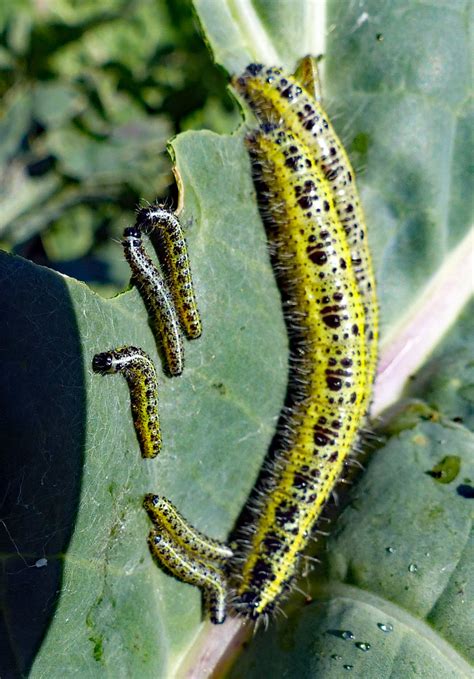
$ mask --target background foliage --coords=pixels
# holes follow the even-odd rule
[[[126,286],[129,272],[111,239],[120,237],[124,227],[134,220],[134,211],[139,201],[169,196],[172,203],[176,198],[169,159],[165,152],[167,140],[182,130],[207,128],[230,132],[240,118],[227,92],[225,75],[213,66],[210,55],[200,36],[189,0],[106,0],[102,2],[27,2],[11,0],[0,7],[0,94],[2,101],[0,127],[0,246],[87,282],[103,294],[113,294]]]

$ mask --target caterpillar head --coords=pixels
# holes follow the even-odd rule
[[[261,123],[279,121],[285,117],[288,106],[298,99],[303,90],[295,79],[291,76],[283,73],[279,67],[267,67],[260,64],[250,64],[241,76],[235,76],[232,80],[232,84],[236,91],[246,100]]]
[[[125,346],[108,351],[99,353],[94,356],[92,363],[93,371],[102,374],[109,374],[126,371],[129,365],[138,359],[139,361],[147,358],[146,354],[140,349],[133,346]]]
[[[140,246],[141,242],[141,232],[140,228],[136,225],[125,228],[123,234],[122,245],[127,246],[132,245],[136,247]]]
[[[114,372],[113,365],[114,361],[113,356],[113,352],[109,351],[110,352],[103,352],[95,355],[93,359],[92,364],[93,371],[98,373],[103,374]]]

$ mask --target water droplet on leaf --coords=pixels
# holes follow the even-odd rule
[[[350,631],[346,630],[348,631],[343,631],[341,634],[341,638],[345,640],[352,640],[355,638],[354,634]]]
[[[389,633],[393,631],[393,625],[390,623],[377,623],[378,628],[385,633]]]

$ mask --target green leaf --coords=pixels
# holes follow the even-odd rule
[[[474,430],[474,357],[472,349],[472,339],[474,335],[474,302],[470,301],[457,323],[445,339],[436,350],[431,358],[422,368],[409,385],[406,391],[406,396],[423,398],[435,409],[443,413],[451,419],[464,424],[470,431]]]
[[[57,221],[53,228],[49,229],[42,238],[42,242],[46,252],[50,259],[57,261],[66,260],[70,260],[84,255],[89,250],[93,243],[93,223],[90,211],[83,206],[79,205],[68,212],[66,217]]]
[[[329,94],[342,119],[350,124],[351,131],[345,138],[349,150],[360,137],[367,140],[364,152],[354,153],[354,163],[366,166],[359,182],[369,225],[377,224],[370,232],[376,267],[383,325],[386,337],[390,335],[390,328],[403,322],[453,249],[468,232],[473,218],[459,197],[462,191],[473,187],[468,155],[461,150],[465,147],[467,118],[472,122],[472,91],[470,76],[467,19],[468,4],[432,7],[420,2],[401,2],[396,12],[390,4],[367,3],[367,19],[357,27],[363,16],[356,17],[337,2],[329,3],[329,23],[334,25],[337,35],[328,44],[326,74]]]
[[[52,174],[36,178],[30,178],[23,165],[19,163],[11,163],[5,170],[2,177],[3,181],[0,191],[0,238],[9,238],[14,241],[18,241],[25,235],[25,231],[20,223],[24,215],[52,196],[56,191],[60,183],[58,177]]]
[[[156,166],[164,161],[159,157],[169,133],[169,128],[164,120],[157,117],[151,118],[142,118],[116,128],[106,139],[99,141],[72,128],[50,132],[46,143],[48,148],[57,158],[64,173],[91,184],[95,182],[107,182],[128,181],[132,184],[139,184],[142,179],[142,188],[145,182],[137,173],[141,173],[147,178],[145,161],[152,157],[156,174]]]
[[[9,479],[1,521],[3,584],[7,594],[0,637],[9,641],[0,656],[7,670],[39,677],[64,675],[162,677],[176,676],[187,668],[215,667],[223,651],[237,639],[232,627],[201,626],[200,592],[164,574],[151,560],[145,540],[149,526],[140,502],[147,491],[168,496],[198,528],[217,538],[226,538],[246,500],[270,442],[287,387],[287,340],[277,288],[268,258],[241,131],[230,137],[206,132],[180,134],[172,148],[180,181],[191,261],[205,330],[202,340],[186,344],[186,368],[182,379],[168,379],[160,372],[160,410],[165,446],[157,461],[141,461],[131,419],[126,383],[119,377],[100,378],[90,370],[93,354],[125,343],[141,346],[161,365],[141,300],[134,288],[111,300],[102,299],[81,283],[5,254],[1,258],[3,341],[1,382],[5,478]],[[459,2],[434,8],[423,2],[383,3],[374,0],[361,9],[357,3],[329,2],[325,95],[349,149],[367,168],[359,177],[378,276],[385,339],[376,407],[395,401],[409,375],[419,367],[466,301],[465,282],[468,223],[466,166],[467,104],[465,65],[467,3]],[[315,668],[323,677],[357,662],[362,676],[412,676],[421,664],[443,677],[439,656],[453,672],[462,671],[470,630],[460,604],[458,581],[469,586],[464,546],[468,500],[457,488],[473,482],[467,459],[468,432],[448,424],[436,408],[455,418],[456,409],[432,387],[429,400],[440,422],[419,422],[432,416],[422,385],[415,392],[420,408],[392,427],[386,447],[376,453],[327,547],[326,577],[309,608],[292,613],[289,624],[258,637],[243,667],[251,668],[254,657],[265,657],[277,677],[286,667]],[[312,10],[323,3],[196,0],[195,7],[216,60],[231,74],[254,60],[274,61],[292,70],[299,56],[321,50],[322,21],[316,30]],[[63,172],[100,182],[114,173],[142,188],[143,180],[134,176],[140,153],[157,152],[166,130],[155,130],[161,141],[150,146],[154,125],[140,122],[138,141],[126,135],[97,140],[73,127],[47,132]],[[460,476],[449,484],[440,484],[428,473],[448,454],[462,459]],[[325,631],[346,628],[372,647],[367,653]],[[375,625],[393,619],[394,636],[386,635]],[[452,78],[453,63],[447,45],[454,45],[457,69]],[[58,6],[67,18],[71,9],[65,1]],[[343,655],[344,663],[329,658],[327,652]],[[400,664],[384,669],[387,656]],[[87,2],[84,16],[97,11]],[[398,551],[386,554],[393,541]],[[376,620],[379,609],[389,617]]]
[[[46,127],[55,127],[65,123],[85,107],[84,99],[76,89],[67,83],[59,82],[48,82],[39,84],[35,89],[33,99],[33,116]]]
[[[318,37],[322,32],[322,25],[324,21],[324,4],[298,0],[270,3],[265,0],[260,0],[250,3],[245,0],[194,0],[194,5],[205,35],[216,60],[220,64],[231,74],[241,73],[250,62],[259,61],[266,63],[283,65],[289,70],[293,69],[300,58],[310,53],[316,54],[321,44]]]
[[[29,129],[31,118],[31,95],[23,88],[19,87],[12,90],[3,105],[3,115],[0,121],[0,162],[5,163],[17,150],[23,138],[27,133]]]

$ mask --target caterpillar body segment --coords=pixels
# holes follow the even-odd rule
[[[122,241],[125,257],[131,269],[148,309],[152,323],[158,334],[165,358],[166,368],[171,376],[178,376],[182,373],[184,366],[184,354],[182,336],[170,293],[166,284],[160,273],[143,246],[141,231],[137,226],[125,228]]]
[[[191,339],[199,338],[202,333],[202,325],[197,305],[186,242],[180,222],[176,215],[158,204],[148,207],[142,208],[137,215],[137,226],[148,234],[152,229],[158,232],[160,246],[158,254],[166,275],[176,309],[182,326],[187,337]]]
[[[126,346],[97,354],[93,358],[93,371],[103,374],[112,373],[121,373],[129,385],[132,415],[143,458],[154,458],[161,450],[162,441],[158,410],[158,389],[156,371],[152,360],[143,350],[132,346]]]
[[[338,218],[343,227],[351,252],[352,263],[363,302],[366,319],[364,331],[368,348],[367,357],[367,383],[372,385],[376,373],[378,350],[378,309],[372,263],[363,212],[355,183],[355,175],[346,152],[320,103],[294,78],[277,67],[267,67],[260,64],[250,64],[243,75],[232,78],[233,87],[244,97],[262,124],[278,120],[307,146],[312,159],[318,164],[329,184]],[[304,61],[299,73],[307,73],[308,65],[304,66]],[[369,408],[369,389],[364,410]]]
[[[225,544],[205,536],[199,531],[190,525],[167,498],[149,493],[144,500],[144,507],[153,523],[158,530],[164,530],[185,550],[191,553],[204,562],[211,561],[217,564],[223,564],[234,555],[232,550]]]
[[[276,453],[255,508],[255,518],[236,553],[239,559],[244,555],[235,584],[235,609],[253,618],[269,613],[286,590],[294,575],[313,526],[331,493],[357,438],[367,399],[367,361],[364,331],[365,313],[344,230],[339,220],[331,187],[322,170],[314,161],[310,150],[297,136],[282,128],[267,125],[248,137],[247,143],[251,154],[277,277],[285,297],[285,312],[289,333],[293,338],[290,360],[290,382],[298,384],[295,400],[285,414],[280,448]]]

